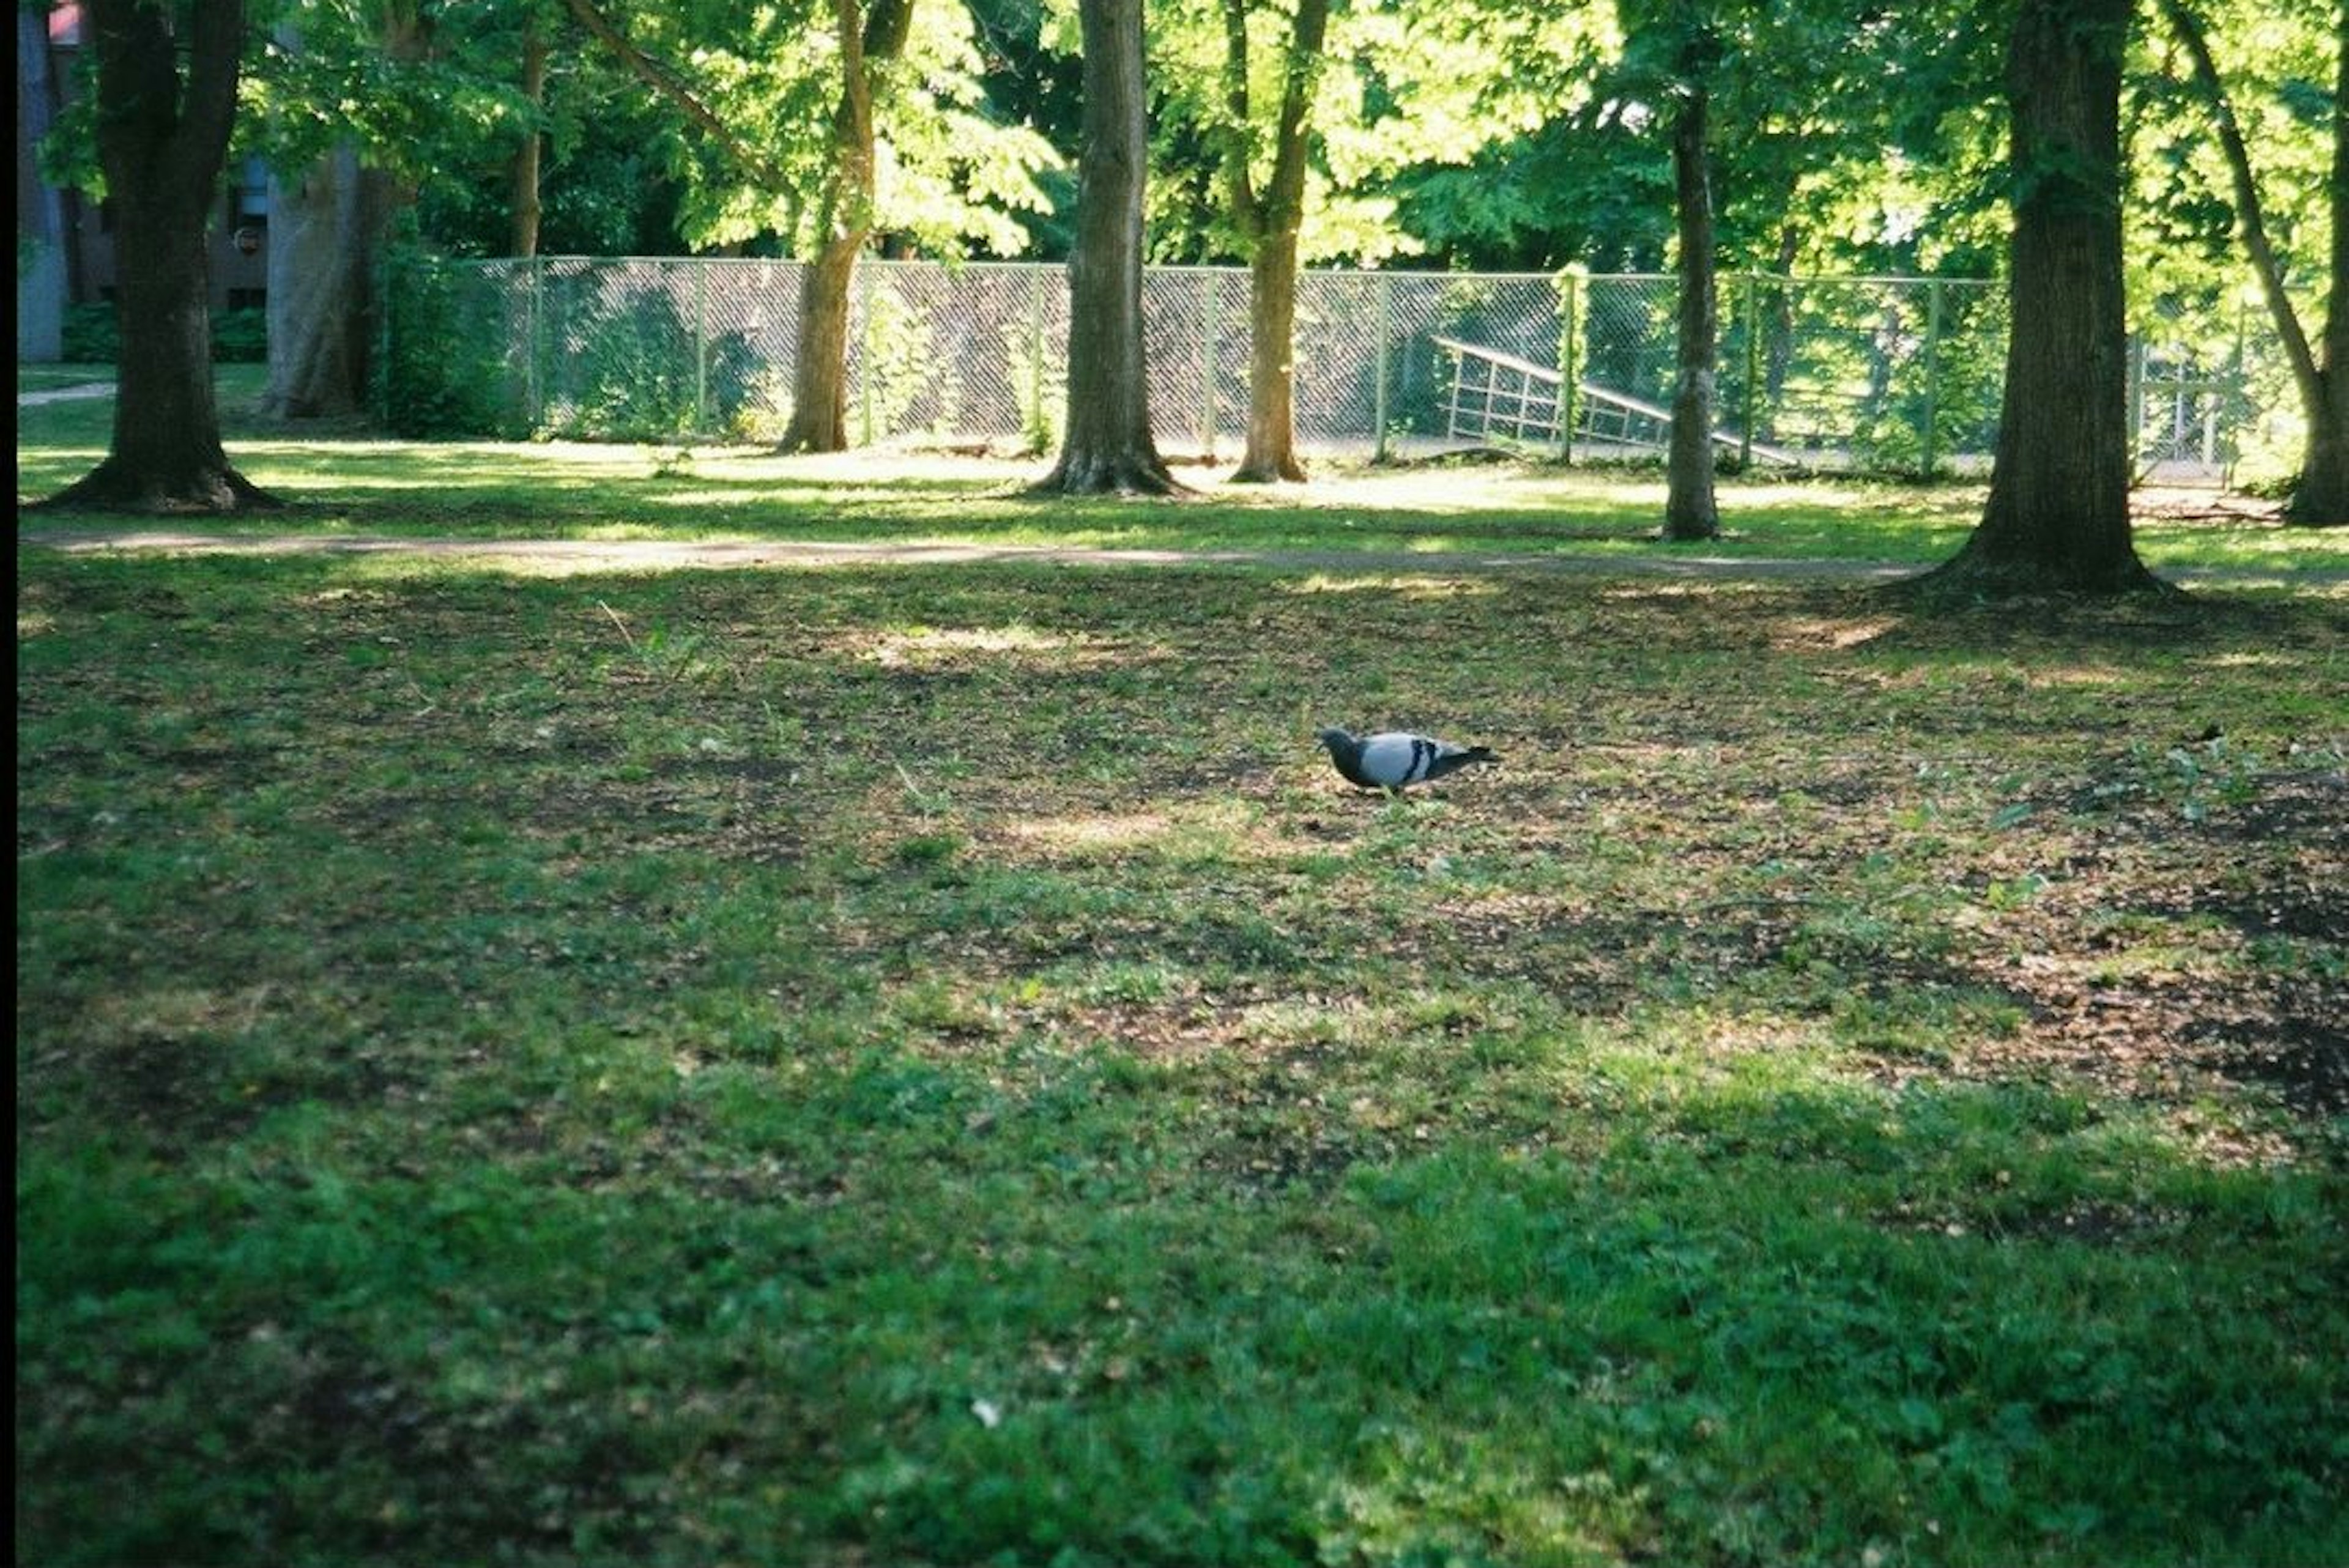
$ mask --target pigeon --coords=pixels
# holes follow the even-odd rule
[[[1394,792],[1409,785],[1435,779],[1470,764],[1497,759],[1487,746],[1463,747],[1414,733],[1392,731],[1358,738],[1340,727],[1323,727],[1317,732],[1317,738],[1326,747],[1339,773],[1356,787]]]

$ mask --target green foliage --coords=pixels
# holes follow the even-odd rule
[[[212,313],[212,356],[217,361],[242,363],[264,363],[267,356],[267,313],[261,308],[245,308]]]
[[[466,274],[413,253],[396,252],[387,269],[388,351],[378,366],[377,404],[385,427],[401,436],[519,435],[526,432],[526,410],[513,399],[512,325],[505,318],[502,296],[488,296],[468,286]]]
[[[67,306],[63,320],[63,352],[67,359],[81,362],[112,364],[119,360],[120,342],[116,309],[112,304],[86,304]]]
[[[72,305],[66,309],[63,326],[63,353],[68,361],[112,365],[119,358],[119,334],[115,305],[109,303]],[[212,358],[219,363],[259,363],[266,360],[266,312],[257,309],[212,311]]]
[[[657,60],[690,63],[681,74],[690,90],[758,149],[766,169],[751,170],[698,129],[667,139],[668,171],[679,189],[678,233],[692,249],[775,241],[790,253],[809,254],[827,223],[826,195],[832,177],[832,123],[841,92],[839,51],[830,12],[816,5],[756,6],[714,1],[702,5],[611,5],[633,43]],[[875,70],[876,229],[937,254],[1016,253],[1028,241],[1018,216],[1044,205],[1037,180],[1061,160],[1053,148],[1034,131],[988,114],[978,74],[983,61],[964,6],[916,5],[903,59]]]

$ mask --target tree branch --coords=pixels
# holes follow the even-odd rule
[[[1242,231],[1252,239],[1258,236],[1263,219],[1251,171],[1249,60],[1246,0],[1223,0],[1222,10],[1226,38],[1225,65],[1225,99],[1229,121],[1220,139],[1232,216]]]
[[[2309,340],[2284,287],[2281,266],[2267,231],[2264,213],[2247,146],[2202,26],[2184,0],[2158,0],[2158,7],[2189,56],[2195,80],[2211,112],[2232,181],[2235,208],[2245,247],[2304,399],[2313,409],[2322,403],[2322,377]]]
[[[1276,158],[1269,199],[1276,222],[1292,222],[1301,209],[1307,171],[1307,129],[1325,39],[1330,0],[1299,0],[1291,47],[1288,55],[1287,72],[1276,139]]]
[[[794,183],[781,168],[734,132],[716,111],[699,98],[679,75],[634,45],[592,0],[565,0],[571,14],[596,38],[613,50],[635,76],[681,108],[692,121],[714,138],[755,179],[774,194],[790,194]]]

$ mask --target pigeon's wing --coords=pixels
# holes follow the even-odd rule
[[[1383,732],[1363,740],[1359,760],[1360,770],[1372,784],[1383,788],[1397,788],[1425,779],[1438,752],[1437,743],[1425,737],[1403,732]]]

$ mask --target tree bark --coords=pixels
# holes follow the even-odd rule
[[[1292,223],[1258,238],[1250,259],[1250,350],[1249,400],[1245,450],[1232,479],[1239,483],[1302,482],[1308,476],[1296,452],[1294,425],[1294,330],[1299,248],[1298,226]]]
[[[2131,449],[2127,424],[2126,334],[2121,214],[2119,94],[2132,0],[2023,0],[2011,34],[2007,67],[2013,214],[2010,342],[1992,487],[1983,519],[1959,554],[1926,580],[1937,588],[1995,595],[2052,592],[2118,593],[2158,587],[2134,552],[2128,509]]]
[[[268,385],[264,410],[285,419],[349,416],[363,409],[377,326],[377,274],[398,196],[390,174],[364,167],[357,142],[345,140],[292,181],[272,178],[268,270]]]
[[[1173,493],[1180,490],[1155,449],[1149,421],[1143,309],[1143,214],[1147,145],[1142,0],[1080,0],[1083,95],[1078,208],[1070,269],[1071,307],[1067,423],[1061,452],[1053,470],[1036,487],[1040,493]]]
[[[1668,458],[1668,491],[1663,537],[1678,542],[1716,538],[1720,531],[1714,481],[1713,430],[1717,377],[1717,320],[1714,228],[1707,158],[1709,98],[1701,59],[1682,78],[1672,135],[1677,206],[1679,285],[1677,374]]]
[[[784,452],[836,452],[847,449],[846,397],[847,352],[855,265],[872,233],[875,199],[875,139],[871,66],[902,55],[908,35],[913,0],[879,0],[868,15],[860,19],[856,0],[833,0],[841,49],[842,95],[833,120],[833,164],[823,200],[823,238],[801,278],[792,416],[777,449]]]
[[[2233,203],[2244,246],[2294,378],[2307,426],[2302,471],[2286,515],[2293,522],[2314,526],[2349,525],[2349,397],[2344,387],[2349,368],[2349,197],[2342,188],[2349,174],[2349,5],[2337,10],[2338,77],[2333,104],[2333,171],[2329,192],[2333,238],[2332,273],[2323,353],[2310,340],[2292,303],[2269,231],[2249,148],[2200,20],[2185,0],[2159,0],[2161,12],[2186,49],[2197,85],[2210,111],[2231,181]]]
[[[396,214],[412,195],[388,170],[371,166],[358,139],[345,138],[295,180],[270,179],[271,235],[268,261],[268,385],[261,406],[274,417],[294,419],[347,417],[365,408],[374,350],[379,330],[378,279]],[[379,7],[381,34],[375,41],[387,60],[404,64],[422,59],[429,46],[426,23],[415,4],[391,4]],[[300,49],[299,34],[289,21],[278,29],[280,47]]]
[[[99,467],[47,503],[54,506],[159,511],[222,511],[277,504],[232,469],[222,448],[211,363],[206,236],[233,121],[245,25],[243,0],[209,0],[190,12],[183,81],[171,9],[139,0],[94,0],[86,7],[98,68],[98,150],[115,211],[120,349],[111,449]]]
[[[549,46],[541,18],[534,7],[526,13],[523,26],[522,92],[533,118],[526,125],[513,161],[512,182],[512,222],[509,250],[513,257],[526,259],[537,255],[543,211],[542,191],[543,134],[536,116],[543,110]]]
[[[2349,5],[2336,13],[2336,88],[2333,105],[2333,145],[2331,186],[2331,263],[2323,366],[2320,372],[2321,404],[2309,413],[2310,432],[2300,481],[2287,512],[2290,521],[2305,526],[2335,527],[2349,525]]]
[[[1249,69],[1245,0],[1226,0],[1227,104],[1235,122],[1225,152],[1233,218],[1249,247],[1251,298],[1250,392],[1246,449],[1233,480],[1247,482],[1302,481],[1307,475],[1296,453],[1294,428],[1294,335],[1295,299],[1312,97],[1327,29],[1330,0],[1299,0],[1284,75],[1269,185],[1259,193],[1252,178],[1247,80]]]

